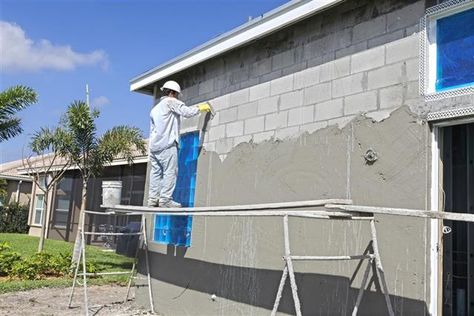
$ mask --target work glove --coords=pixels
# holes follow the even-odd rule
[[[203,102],[205,103],[198,104],[199,111],[202,112],[211,112],[210,104],[207,102]]]

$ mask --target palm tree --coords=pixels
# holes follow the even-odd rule
[[[30,146],[35,153],[43,153],[45,149],[49,149],[49,162],[52,157],[61,157],[61,166],[74,166],[79,169],[82,181],[82,196],[78,228],[82,227],[85,207],[88,194],[87,185],[90,178],[100,175],[105,166],[113,162],[114,158],[121,157],[132,163],[136,150],[145,155],[145,143],[142,133],[138,128],[126,126],[118,126],[106,131],[102,136],[98,137],[95,119],[99,117],[99,111],[90,109],[87,103],[80,101],[75,101],[69,105],[65,114],[61,119],[59,128],[52,130],[44,128],[34,135]],[[77,263],[81,247],[81,235],[77,232],[72,260],[73,265]],[[42,170],[50,170],[43,166]],[[61,167],[61,177],[63,172]]]
[[[97,110],[90,110],[88,104],[82,101],[75,101],[69,107],[62,121],[63,127],[69,134],[69,140],[66,144],[66,155],[72,164],[77,166],[80,172],[82,180],[82,198],[81,207],[79,215],[79,227],[82,227],[83,213],[85,209],[87,197],[87,184],[90,178],[100,175],[106,165],[110,164],[118,156],[128,160],[129,164],[133,162],[134,152],[138,150],[142,155],[146,152],[144,139],[142,133],[138,128],[126,126],[118,126],[106,131],[101,137],[97,137],[95,119],[100,115]],[[72,262],[77,263],[79,257],[81,246],[81,238],[79,232],[76,236]]]
[[[8,88],[0,93],[0,142],[4,141],[20,134],[23,130],[21,126],[21,120],[13,115],[16,113],[32,104],[37,102],[37,93],[31,88],[19,85]]]
[[[48,210],[48,204],[50,192],[59,181],[70,166],[70,162],[66,157],[68,145],[70,141],[70,136],[68,132],[61,128],[49,129],[51,128],[42,128],[33,135],[29,146],[33,154],[23,159],[23,165],[28,174],[32,177],[38,189],[42,191],[44,195],[43,204],[43,210]],[[41,221],[41,230],[38,248],[38,252],[43,251],[44,245],[45,233],[47,222],[47,214],[43,214]]]

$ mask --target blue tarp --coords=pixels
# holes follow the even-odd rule
[[[193,207],[195,190],[197,165],[197,161],[199,152],[199,132],[194,132],[181,135],[180,142],[180,147],[178,155],[178,176],[176,188],[173,197],[174,200],[180,202],[185,207]],[[192,220],[192,216],[163,216],[155,215],[154,236],[154,241],[165,244],[189,247],[191,243]]]
[[[474,85],[474,8],[443,18],[437,20],[437,71],[436,90],[440,91]]]

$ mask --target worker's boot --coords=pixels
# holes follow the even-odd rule
[[[170,199],[168,200],[166,200],[159,203],[159,206],[162,207],[175,208],[179,208],[183,206],[181,204]]]

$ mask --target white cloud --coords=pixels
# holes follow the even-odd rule
[[[96,97],[92,100],[91,104],[93,107],[100,108],[108,104],[110,104],[110,100],[107,97],[103,96],[98,96],[100,97]]]
[[[95,50],[89,53],[80,53],[76,52],[69,46],[63,46],[52,43],[50,41],[43,39],[35,41],[27,37],[24,30],[18,25],[3,21],[0,21],[0,49],[1,53],[0,64],[0,69],[7,72],[38,71],[46,69],[61,70],[74,70],[76,67],[86,65],[98,65],[105,69],[108,64],[108,59],[106,53],[102,50]]]

